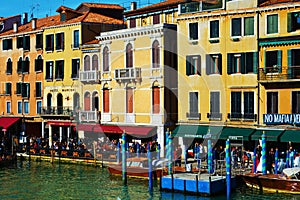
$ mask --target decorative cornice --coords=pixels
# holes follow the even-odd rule
[[[165,28],[167,28],[172,27],[172,28],[176,27],[176,25],[170,24],[157,24],[155,25],[140,27],[125,29],[101,33],[100,36],[95,37],[101,42],[102,41],[112,40],[115,39],[134,38],[140,36],[142,36],[147,35],[147,36],[155,34],[160,34],[162,37]]]

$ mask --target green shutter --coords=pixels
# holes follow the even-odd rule
[[[287,32],[292,32],[293,31],[292,28],[292,13],[287,13]]]
[[[219,58],[218,63],[218,70],[220,75],[222,75],[222,54],[218,54],[218,60]]]
[[[186,75],[191,75],[191,69],[190,56],[186,56]]]
[[[200,55],[196,56],[198,57],[198,61],[197,64],[199,65],[196,66],[197,70],[197,74],[200,75],[201,75],[201,56]]]
[[[232,55],[233,54],[229,53],[227,55],[227,74],[232,74]]]
[[[253,73],[257,74],[258,68],[258,53],[257,52],[253,52]]]
[[[279,69],[279,73],[283,72],[282,71],[282,50],[278,50],[277,53],[277,65]]]
[[[288,77],[291,77],[292,75],[292,68],[293,64],[292,59],[292,49],[288,49],[287,52],[287,57],[288,61],[287,59],[288,65]]]
[[[264,72],[265,74],[267,70],[266,69],[267,65],[266,67],[267,63],[266,56],[267,53],[265,49],[264,52]]]
[[[210,55],[208,53],[206,56],[206,73],[207,75],[211,74],[211,66],[212,60],[210,59],[212,59]]]
[[[246,55],[245,54],[247,53],[241,53],[240,63],[241,65],[241,73],[244,74],[246,73]]]

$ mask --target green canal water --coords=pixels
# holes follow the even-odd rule
[[[148,181],[137,179],[129,179],[127,187],[122,185],[121,177],[113,177],[109,175],[107,169],[91,166],[68,164],[52,164],[48,162],[30,162],[26,161],[22,162],[18,162],[17,164],[0,168],[0,200],[23,199],[36,199],[41,200],[54,199],[58,200],[63,199],[104,199],[129,200],[164,199],[170,199],[179,200],[183,199],[190,200],[199,199],[217,200],[226,199],[226,196],[206,197],[201,197],[185,195],[176,193],[175,194],[159,191],[159,183],[154,183],[154,188],[151,195],[148,190]],[[251,200],[258,199],[300,199],[300,196],[292,195],[266,194],[261,194],[256,190],[251,190],[244,187],[239,187],[232,195],[232,199],[240,200],[241,199],[247,199]]]

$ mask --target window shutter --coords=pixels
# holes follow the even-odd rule
[[[241,53],[240,64],[241,69],[241,73],[244,74],[246,73],[246,55],[245,54],[247,53]]]
[[[190,56],[186,56],[186,75],[191,75],[191,69]]]
[[[258,53],[257,52],[253,52],[253,73],[257,74],[258,68],[257,70],[258,66],[258,62],[257,64],[258,60]]]
[[[292,28],[293,28],[292,25],[292,13],[287,13],[287,32],[292,32],[293,31]]]
[[[292,68],[293,64],[292,59],[292,49],[288,49],[287,51],[287,55],[288,67],[288,77],[291,77],[292,73]]]
[[[211,57],[208,53],[206,56],[206,73],[207,75],[211,74],[211,61],[212,63]]]
[[[266,73],[266,69],[267,65],[266,67],[267,64],[266,55],[266,53],[267,55],[266,50],[264,50],[264,73]]]
[[[220,75],[222,75],[222,54],[218,54],[218,70]]]
[[[227,56],[227,74],[232,74],[232,54],[228,53]]]
[[[201,57],[202,56],[198,55],[198,60],[196,68],[197,68],[197,74],[200,75],[201,75]]]
[[[282,71],[282,50],[278,50],[277,53],[277,65],[279,69],[279,73],[283,72]]]

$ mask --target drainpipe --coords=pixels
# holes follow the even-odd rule
[[[258,92],[257,97],[258,97],[257,102],[257,125],[261,124],[260,123],[260,98],[261,100],[260,92],[259,74],[260,73],[259,68],[260,70],[260,62],[259,57],[260,59],[259,43],[259,17],[260,13],[258,10],[257,15],[257,89],[258,87],[257,92]]]

